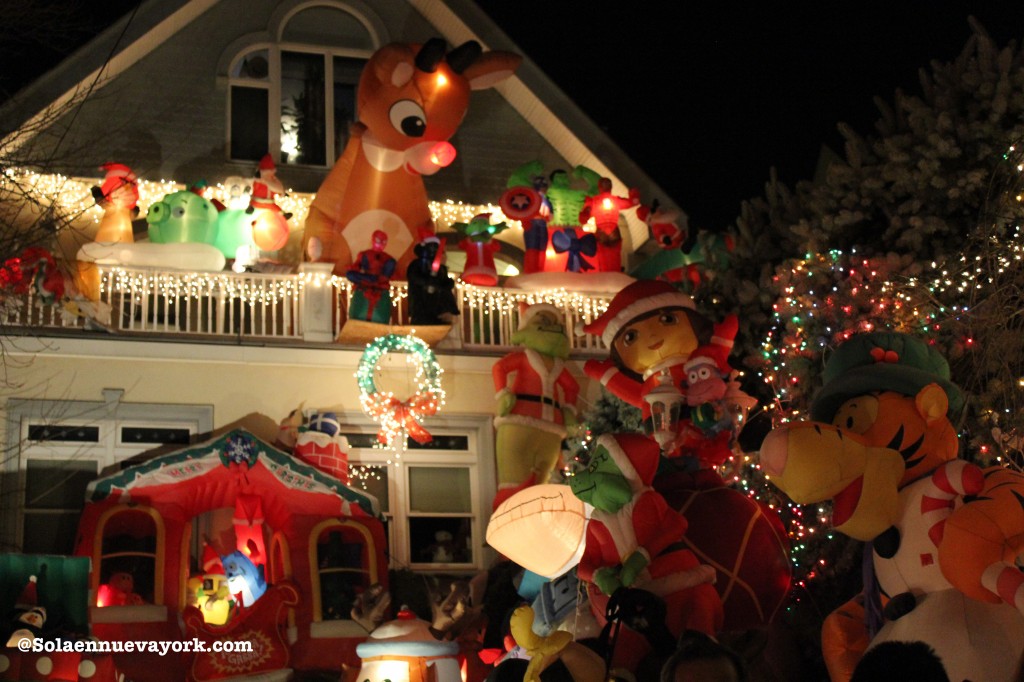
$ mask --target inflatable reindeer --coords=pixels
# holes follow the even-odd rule
[[[933,347],[913,337],[889,332],[855,335],[837,349],[824,369],[825,385],[811,407],[812,422],[787,424],[770,432],[762,446],[759,460],[769,479],[799,505],[831,500],[834,529],[869,543],[863,601],[851,600],[827,618],[823,627],[823,652],[833,681],[847,680],[865,648],[887,640],[926,641],[941,657],[951,680],[1013,681],[1024,646],[1024,576],[1014,563],[1024,550],[1024,475],[1000,466],[983,469],[958,458],[958,437],[948,415],[958,413],[963,401],[960,391],[950,380],[949,366]]]
[[[388,235],[389,250],[398,260],[397,276],[403,279],[420,228],[434,229],[422,176],[432,174],[454,161],[455,149],[448,141],[462,121],[468,107],[470,91],[489,88],[510,76],[522,61],[520,56],[502,52],[485,52],[472,40],[447,53],[444,41],[435,37],[422,45],[391,44],[380,49],[368,60],[361,77],[357,94],[358,123],[354,123],[346,149],[324,181],[309,208],[303,240],[304,253],[309,260],[333,262],[335,274],[343,275],[351,267],[353,255],[370,248],[373,231],[382,230]]]

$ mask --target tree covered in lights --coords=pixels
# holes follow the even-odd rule
[[[735,226],[737,246],[730,268],[709,282],[702,295],[736,308],[744,324],[736,352],[764,381],[773,402],[774,422],[802,418],[821,381],[820,374],[830,350],[854,333],[888,328],[920,335],[937,345],[950,362],[954,380],[971,396],[960,421],[966,456],[979,462],[1008,461],[1019,466],[1024,425],[1024,344],[1019,342],[1023,315],[1020,220],[1024,155],[1024,53],[1015,44],[996,46],[979,24],[972,22],[972,34],[957,59],[922,69],[917,93],[897,91],[891,103],[877,99],[880,115],[873,133],[860,133],[840,124],[845,143],[844,155],[832,158],[819,178],[787,187],[772,176],[763,195],[744,203]]]
[[[959,421],[964,456],[983,464],[1020,465],[1024,427],[1024,279],[1020,230],[1024,193],[1024,53],[1015,44],[996,46],[980,25],[972,22],[972,33],[960,55],[949,63],[934,63],[922,70],[916,91],[897,91],[891,101],[878,100],[879,118],[871,133],[840,125],[846,148],[821,160],[819,177],[788,187],[771,174],[762,195],[745,202],[732,229],[736,244],[729,268],[708,279],[696,292],[697,304],[740,315],[741,328],[733,354],[758,380],[770,423],[805,419],[830,352],[855,332],[889,329],[917,334],[936,344],[950,363],[954,381],[964,389],[969,402]],[[791,539],[796,582],[786,620],[802,635],[809,657],[815,657],[822,617],[859,590],[861,543],[828,531],[828,506],[795,507],[759,473],[756,456],[733,462],[728,477],[754,497],[778,507]],[[756,441],[744,449],[755,455]]]

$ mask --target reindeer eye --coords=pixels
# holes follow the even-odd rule
[[[416,103],[410,100],[402,100],[393,104],[389,112],[390,121],[395,129],[410,137],[421,137],[425,134],[426,122],[426,116],[422,108]]]

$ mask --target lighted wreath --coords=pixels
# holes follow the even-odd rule
[[[432,440],[431,434],[418,422],[422,417],[434,415],[443,403],[445,395],[441,385],[442,370],[433,352],[425,342],[418,337],[389,334],[377,338],[366,346],[357,369],[356,376],[360,391],[360,399],[363,410],[382,425],[376,437],[380,443],[389,445],[404,432],[420,443],[426,443]],[[407,353],[419,361],[415,378],[418,390],[404,400],[397,397],[391,392],[379,392],[373,377],[382,359],[389,352]]]

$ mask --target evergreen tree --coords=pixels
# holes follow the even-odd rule
[[[820,374],[830,351],[855,332],[883,329],[906,331],[927,337],[950,361],[954,379],[969,395],[968,407],[960,418],[966,456],[982,463],[1010,460],[1020,464],[1020,434],[1024,432],[1024,411],[1019,409],[1024,387],[1024,344],[1019,343],[1022,274],[1019,237],[1024,99],[1024,55],[1015,44],[999,48],[975,21],[972,35],[957,59],[922,69],[919,94],[896,93],[892,103],[876,100],[881,114],[872,135],[839,126],[846,141],[845,156],[833,158],[816,180],[800,182],[791,191],[772,177],[763,196],[745,202],[735,227],[737,245],[731,267],[711,280],[702,295],[738,311],[745,324],[736,354],[771,387],[775,422],[802,418],[821,383]]]
[[[729,268],[715,273],[697,291],[698,303],[740,315],[741,328],[734,354],[761,384],[760,396],[772,424],[807,418],[808,406],[822,385],[821,374],[830,352],[855,332],[890,329],[919,335],[936,345],[951,364],[952,377],[969,399],[958,420],[964,457],[983,465],[998,463],[1021,468],[1024,445],[1024,285],[1020,225],[1024,206],[1024,53],[1014,44],[998,48],[978,23],[971,21],[972,33],[960,55],[950,63],[933,63],[921,72],[919,94],[896,93],[891,103],[876,99],[881,114],[872,133],[860,133],[840,124],[846,143],[842,157],[825,150],[817,178],[786,187],[772,174],[762,195],[744,203],[732,231],[736,244]],[[821,619],[859,591],[861,543],[828,531],[828,505],[795,506],[766,480],[756,464],[757,443],[750,438],[743,449],[752,455],[735,464],[728,480],[778,509],[789,530],[795,573],[793,598],[784,618],[801,636],[811,668],[818,665]]]

